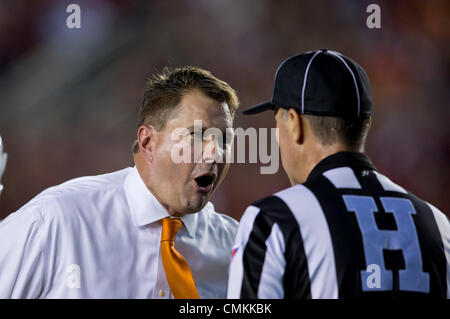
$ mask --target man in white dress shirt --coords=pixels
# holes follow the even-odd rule
[[[213,76],[207,71],[192,66],[165,71],[148,82],[145,89],[144,100],[139,113],[137,137],[134,147],[135,166],[104,175],[78,178],[45,190],[16,212],[10,215],[0,223],[0,298],[174,298],[166,276],[161,257],[161,220],[169,216],[181,219],[183,225],[176,235],[175,248],[188,262],[200,298],[224,298],[226,294],[228,261],[238,223],[230,217],[217,213],[209,200],[212,194],[226,175],[229,165],[220,159],[230,149],[230,145],[223,145],[213,138],[205,139],[193,125],[201,120],[202,130],[213,127],[225,132],[232,127],[233,117],[239,103],[234,91],[229,85]],[[172,152],[176,145],[193,145],[197,140],[201,146],[201,160],[175,163]],[[174,137],[172,132],[181,128],[183,133]],[[188,157],[194,159],[194,151]]]

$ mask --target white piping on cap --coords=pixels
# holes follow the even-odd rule
[[[304,111],[304,95],[306,84],[308,72],[311,64],[313,60],[321,51],[319,50],[315,52],[315,53],[311,58],[308,63],[307,66],[304,77],[302,92],[301,101],[301,112],[303,115]]]
[[[335,56],[342,61],[351,74],[353,79],[356,91],[358,106],[358,110],[357,114],[359,118],[360,112],[360,100],[359,91],[355,76],[353,72],[347,64],[346,62],[341,56],[338,52],[332,51],[326,51]]]

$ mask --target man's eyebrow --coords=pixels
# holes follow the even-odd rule
[[[197,128],[201,126],[197,126],[193,125],[187,128],[189,130],[194,130],[195,128],[199,129]],[[204,131],[207,129],[208,129],[208,127],[204,127],[203,124],[201,127],[203,132]]]
[[[208,127],[202,126],[202,133],[203,133],[207,130],[211,128],[215,128],[213,127]],[[194,125],[191,126],[187,128],[190,132],[191,131],[195,130],[196,126]],[[229,128],[228,127],[224,129],[216,128],[218,129],[223,133],[225,132],[226,133]],[[197,128],[199,127],[198,125]],[[231,126],[230,128],[232,128]]]
[[[192,129],[201,127],[203,131],[210,128],[215,128],[212,126],[207,126],[203,125],[199,126],[201,125],[195,126],[197,125],[193,125],[186,128],[190,130],[191,129]],[[220,129],[219,127],[218,129]]]

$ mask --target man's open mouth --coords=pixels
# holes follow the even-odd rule
[[[207,192],[211,191],[212,188],[215,180],[216,179],[216,175],[213,173],[206,173],[201,175],[200,175],[194,179],[200,192]]]

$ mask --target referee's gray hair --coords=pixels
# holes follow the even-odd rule
[[[348,118],[325,116],[302,114],[298,114],[304,117],[309,123],[314,134],[322,145],[331,145],[337,143],[342,143],[348,146],[363,146],[369,130],[371,122],[371,117],[367,118]],[[288,111],[280,107],[282,120],[287,120],[288,116]]]
[[[308,115],[302,115],[305,117],[310,125],[313,132],[321,144],[326,145],[331,145],[337,143],[342,143],[348,146],[363,146],[371,123],[371,118],[348,118],[324,116]]]

